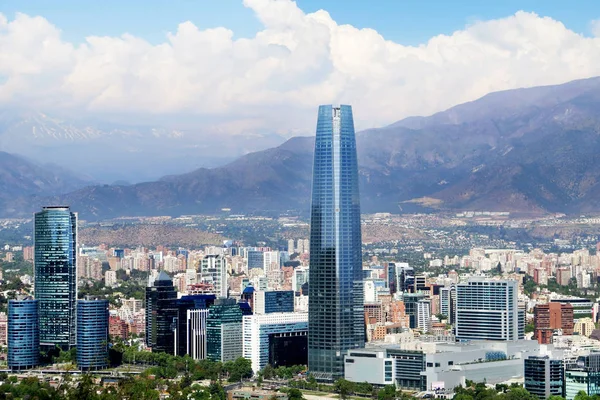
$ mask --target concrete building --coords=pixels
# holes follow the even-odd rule
[[[308,313],[301,313],[290,312],[286,313],[275,313],[260,315],[243,316],[243,356],[252,361],[252,370],[256,373],[269,364],[274,367],[306,364],[307,358]]]
[[[422,350],[404,350],[398,345],[375,346],[357,350],[349,350],[345,357],[345,379],[355,382],[366,382],[376,385],[396,384],[400,389],[418,391],[441,389],[452,389],[459,385],[465,385],[466,379],[493,384],[516,378],[523,377],[523,358],[529,355],[538,355],[540,346],[536,341],[524,340],[515,341],[476,341],[469,343],[431,343],[427,352]]]
[[[574,332],[584,336],[589,337],[595,328],[595,324],[591,318],[580,318],[574,325]]]
[[[535,327],[534,336],[540,344],[551,344],[553,334],[555,330],[561,330],[563,335],[572,335],[574,328],[574,319],[573,308],[571,304],[559,303],[549,303],[545,304],[539,304],[534,307],[534,323]]]
[[[218,254],[220,255],[206,255],[201,261],[200,273],[202,282],[212,284],[214,288],[217,298],[226,298],[228,293],[227,276],[227,260],[225,256]]]
[[[522,339],[524,334],[522,330],[524,322],[524,313],[520,311],[518,303],[518,287],[516,281],[508,280],[485,280],[481,278],[472,278],[468,282],[456,285],[457,290],[456,311],[456,340],[513,340]]]

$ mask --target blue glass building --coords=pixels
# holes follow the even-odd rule
[[[77,232],[77,215],[65,206],[51,206],[44,208],[34,216],[34,253],[35,297],[38,301],[40,344],[42,348],[49,349],[58,346],[66,350],[75,345],[76,325],[77,278],[76,267]]]
[[[107,299],[94,299],[89,297],[83,300],[79,300],[77,304],[77,365],[82,370],[95,370],[108,367],[109,362],[108,347],[109,317],[109,304]]]
[[[310,243],[308,363],[310,372],[319,380],[332,380],[344,376],[343,357],[347,350],[364,346],[364,319],[360,214],[357,155],[351,106],[344,105],[337,107],[326,105],[319,107],[315,146],[312,191]]]
[[[38,365],[40,349],[39,341],[38,318],[38,300],[26,299],[28,300],[9,300],[8,305],[8,332],[7,336],[8,348],[8,355],[7,360],[9,369],[21,369],[30,368]]]

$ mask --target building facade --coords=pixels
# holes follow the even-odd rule
[[[552,359],[547,356],[530,356],[524,360],[524,377],[525,389],[532,394],[537,396],[543,400],[548,398],[553,395],[564,396],[564,381],[565,377],[564,370],[564,364],[562,359]]]
[[[243,356],[252,361],[252,367],[255,374],[268,364],[274,367],[297,365],[305,365],[307,361],[307,351],[308,313],[285,312],[260,315],[243,316]]]
[[[574,330],[574,318],[573,305],[566,303],[552,303],[539,304],[534,307],[534,322],[535,328],[534,335],[540,344],[551,344],[553,333],[557,330],[561,330],[563,335],[572,335]]]
[[[473,278],[466,283],[457,284],[456,319],[456,340],[515,340],[523,338],[523,323],[524,313],[519,311],[517,282],[509,280],[488,280]]]
[[[34,215],[34,258],[35,292],[34,297],[38,300],[40,345],[47,350],[57,346],[63,349],[67,349],[75,345],[76,335],[77,266],[76,262],[77,240],[77,214],[70,211],[69,207],[63,206],[49,206]]]
[[[347,105],[336,107],[327,105],[319,107],[315,145],[312,192],[310,239],[309,302],[308,366],[311,372],[317,379],[333,380],[344,376],[343,357],[347,350],[364,346],[365,339],[364,328],[360,210],[357,157],[352,108]]]
[[[565,373],[565,398],[568,400],[573,400],[580,391],[583,391],[590,396],[600,394],[600,353],[592,353],[585,356],[580,356],[574,364],[566,366]]]
[[[253,311],[257,314],[279,313],[286,312],[294,312],[294,298],[295,294],[294,291],[255,291],[254,294]]]
[[[151,286],[146,287],[145,302],[145,321],[146,327],[145,331],[146,345],[151,348],[157,344],[157,321],[158,305],[159,301],[166,299],[177,299],[177,292],[169,275],[162,270]]]
[[[187,310],[187,335],[188,339],[187,344],[187,354],[191,356],[195,360],[207,359],[207,322],[209,310],[207,309],[195,309],[193,310]]]
[[[209,307],[209,313],[207,319],[207,358],[211,360],[223,362],[232,361],[242,356],[243,352],[243,348],[242,319],[243,315],[241,310],[235,299],[217,299],[213,305]]]
[[[9,368],[14,370],[30,368],[38,365],[40,352],[39,335],[38,300],[25,299],[23,300],[9,300],[8,305],[8,353],[7,360]]]
[[[77,325],[77,365],[82,370],[95,370],[108,367],[109,363],[108,349],[109,331],[109,304],[107,299],[96,299],[89,297],[78,301],[77,306],[77,317],[79,322]]]
[[[222,255],[206,255],[201,261],[201,278],[203,282],[210,283],[214,286],[216,297],[226,298],[228,293],[227,274],[227,259]]]

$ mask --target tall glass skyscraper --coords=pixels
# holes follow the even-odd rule
[[[80,369],[85,370],[95,370],[108,367],[109,362],[108,343],[109,319],[109,304],[108,300],[88,296],[86,299],[78,301],[77,310],[78,323],[77,328],[77,364]]]
[[[40,347],[47,349],[57,346],[66,349],[75,346],[76,330],[77,275],[76,270],[77,230],[77,214],[70,211],[69,207],[63,206],[52,206],[44,208],[34,216],[34,231],[35,297],[39,305]]]
[[[9,300],[8,305],[8,330],[7,334],[8,350],[8,355],[7,360],[9,369],[24,369],[33,367],[39,365],[39,341],[38,300],[24,299],[22,300]]]
[[[170,341],[171,337],[166,337],[171,331],[170,324],[158,326],[157,320],[159,301],[167,299],[177,299],[177,292],[169,275],[162,270],[151,286],[146,287],[145,305],[146,329],[145,333],[147,346],[153,348],[158,345],[162,352],[167,345],[162,343],[158,343],[159,338]]]
[[[318,379],[331,380],[344,376],[343,357],[347,350],[364,346],[364,320],[360,212],[356,143],[351,105],[338,106],[325,105],[319,107],[315,145],[312,194],[310,243],[308,363],[310,372]]]

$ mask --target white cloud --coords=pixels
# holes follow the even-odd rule
[[[83,45],[74,45],[61,39],[60,30],[44,18],[18,14],[11,21],[0,13],[0,103],[23,103],[45,109],[54,107],[84,109],[91,112],[171,113],[195,114],[224,122],[214,129],[230,132],[251,131],[310,132],[314,129],[316,105],[327,103],[346,103],[354,105],[357,128],[385,125],[407,116],[429,114],[497,90],[528,86],[559,83],[600,74],[600,37],[589,38],[575,33],[556,20],[521,11],[503,19],[475,22],[451,35],[440,35],[419,46],[406,46],[387,40],[375,31],[337,24],[325,10],[306,15],[291,0],[244,0],[244,5],[253,9],[264,28],[252,38],[233,39],[233,32],[226,28],[203,29],[184,21],[157,46],[129,34],[118,37],[88,37]],[[594,34],[598,36],[597,23],[592,23]]]

